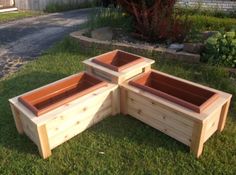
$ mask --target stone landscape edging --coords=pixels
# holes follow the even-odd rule
[[[117,49],[123,50],[136,53],[138,54],[149,53],[153,55],[157,55],[159,58],[177,60],[192,63],[199,63],[200,61],[200,55],[196,54],[193,54],[185,52],[177,52],[173,50],[159,47],[158,48],[151,46],[142,46],[138,44],[131,44],[118,42],[108,41],[103,41],[92,38],[87,37],[82,34],[86,33],[89,29],[84,29],[74,32],[73,31],[70,35],[71,38],[80,44],[83,49],[94,49],[94,48],[98,49],[102,51],[107,51]]]
[[[99,49],[101,52],[105,52],[117,49],[123,50],[142,55],[150,54],[158,56],[158,58],[160,58],[172,60],[176,60],[185,62],[190,63],[196,63],[200,64],[200,55],[183,52],[175,52],[174,50],[163,48],[157,48],[150,46],[146,46],[145,48],[142,46],[135,44],[129,44],[117,42],[104,41],[84,36],[83,34],[87,32],[89,30],[87,29],[83,29],[78,31],[70,33],[70,37],[75,41],[78,42],[83,50]],[[235,77],[236,75],[236,69],[234,68],[224,68],[230,75]]]

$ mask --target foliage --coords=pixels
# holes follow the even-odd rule
[[[222,65],[224,66],[236,68],[236,32],[234,31],[230,31],[232,32],[222,32],[215,35],[211,37],[206,41],[205,46],[205,50],[203,54],[202,60],[206,62],[208,62],[215,65]]]
[[[199,6],[193,7],[184,7],[178,6],[176,7],[176,11],[181,14],[195,15],[206,16],[210,16],[220,18],[236,18],[236,11],[225,12],[223,11],[212,8],[206,9],[201,7],[201,3]]]
[[[82,54],[84,48],[80,49],[77,43],[67,39],[51,49],[46,53],[35,61],[31,61],[19,71],[3,80],[0,80],[0,126],[1,130],[0,135],[0,175],[20,175],[24,174],[28,175],[67,174],[73,175],[84,174],[88,175],[93,174],[101,175],[140,174],[213,174],[220,174],[235,175],[236,169],[235,163],[236,161],[236,121],[235,119],[236,103],[235,99],[232,100],[231,113],[227,120],[225,129],[223,133],[216,134],[204,144],[204,153],[198,160],[189,152],[189,148],[183,145],[183,144],[131,117],[121,115],[110,117],[92,127],[53,150],[53,154],[48,160],[42,160],[38,153],[37,146],[30,141],[27,136],[18,134],[15,127],[13,117],[10,110],[8,99],[57,80],[69,75],[83,71],[82,61],[96,55],[99,50],[92,54]],[[192,65],[175,62],[165,61],[160,61],[158,58],[154,67],[161,71],[165,72],[219,89],[232,93],[235,98],[236,94],[235,81],[229,78],[227,72],[219,68],[214,68],[207,65]]]
[[[0,23],[5,22],[16,20],[22,19],[23,18],[37,16],[43,14],[39,12],[38,12],[22,11],[18,11],[20,12],[15,12],[1,13],[0,16]]]
[[[98,4],[97,0],[93,0],[95,1],[85,1],[81,3],[70,1],[66,3],[49,3],[44,10],[45,12],[50,13],[66,11],[77,9],[93,7],[97,5],[98,5]]]
[[[202,31],[213,31],[220,30],[224,29],[224,30],[228,31],[235,26],[236,26],[236,19],[232,18],[219,18],[210,16],[198,15],[190,15],[189,17],[188,15],[188,20],[191,22],[192,26],[191,28],[194,28],[195,30]],[[184,20],[184,19],[185,18],[181,19]]]
[[[118,4],[120,4],[126,12],[130,14],[135,20],[135,25],[136,35],[144,39],[152,41],[164,41],[168,40],[175,41],[183,41],[189,27],[186,17],[185,20],[180,20],[178,15],[174,13],[174,6],[177,0],[171,0],[165,1],[159,0],[145,1],[137,0],[139,1],[131,0],[118,0]]]
[[[121,9],[119,8],[109,7],[111,8],[102,8],[95,12],[91,14],[87,23],[86,22],[86,27],[89,28],[90,31],[96,28],[107,26],[113,27],[116,28],[121,28],[126,31],[131,31],[132,29],[132,22],[131,18],[124,13],[123,13]]]

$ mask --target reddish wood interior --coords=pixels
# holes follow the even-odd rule
[[[101,80],[86,73],[82,73],[67,79],[66,79],[47,87],[41,89],[23,96],[19,97],[19,101],[22,103],[37,116],[41,115],[54,109],[75,99],[82,96],[87,94],[97,89],[106,85],[107,83]]]
[[[110,52],[106,54],[99,56],[92,60],[94,62],[102,66],[106,67],[110,69],[118,72],[130,67],[131,66],[139,63],[145,60],[141,57],[127,53],[122,51],[116,50],[117,51]]]
[[[180,105],[188,108],[194,111],[199,113],[202,111],[214,101],[218,96],[219,95],[213,92],[193,85],[173,78],[154,72],[149,72],[132,81],[130,81],[130,84],[137,87],[149,92],[153,94],[161,97],[176,103]]]

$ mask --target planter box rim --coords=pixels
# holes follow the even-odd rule
[[[143,62],[136,64],[126,69],[122,70],[119,72],[114,71],[108,68],[97,64],[92,61],[92,60],[96,58],[97,56],[93,57],[89,59],[83,61],[84,64],[98,69],[108,73],[112,75],[113,76],[117,77],[122,76],[128,73],[134,69],[135,68],[139,67],[143,67],[153,64],[155,61],[151,59],[145,57],[141,57],[145,60]],[[132,53],[126,52],[122,50],[117,49],[115,50],[104,53],[100,55],[99,56],[102,56],[111,52],[116,51],[123,51],[121,52],[132,54],[132,55],[140,57],[141,56]]]
[[[163,98],[179,105],[187,108],[198,113],[201,113],[219,97],[219,94],[217,93],[201,87],[196,86],[192,84],[178,80],[172,77],[172,78],[167,76],[153,71],[148,71],[150,72],[145,73],[134,79],[129,82],[129,84],[136,87],[153,94]]]
[[[93,62],[100,65],[117,72],[121,72],[121,71],[126,69],[139,63],[144,62],[144,58],[140,56],[139,56],[129,53],[119,50],[115,50],[98,56],[93,59],[92,62]]]
[[[51,86],[44,87],[38,90],[33,92],[29,92],[28,94],[20,96],[18,100],[24,105],[38,117],[65,104],[89,93],[97,89],[107,85],[107,83],[95,77],[84,72],[83,72],[81,73],[80,73],[75,76],[65,79],[64,80],[50,85]]]

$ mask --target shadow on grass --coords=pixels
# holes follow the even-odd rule
[[[31,90],[42,86],[57,80],[66,76],[60,73],[56,74],[45,72],[31,72],[17,76],[1,81],[0,82],[0,126],[1,130],[0,135],[0,146],[5,148],[8,150],[13,150],[20,153],[25,153],[39,156],[38,155],[37,146],[24,135],[19,135],[16,129],[13,117],[10,108],[9,104],[8,99],[16,96]]]
[[[183,144],[161,132],[153,128],[129,115],[125,116],[120,114],[112,117],[108,117],[108,118],[92,127],[90,131],[98,135],[99,138],[104,136],[108,138],[112,138],[116,143],[121,144],[125,149],[125,144],[130,143],[134,144],[140,151],[143,149],[149,149],[155,152],[160,152],[160,154],[167,150],[170,154],[175,155],[180,152],[185,154],[189,154],[189,148]],[[124,140],[129,141],[127,142],[123,142]],[[162,151],[156,151],[160,149]]]

